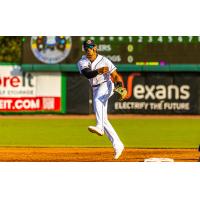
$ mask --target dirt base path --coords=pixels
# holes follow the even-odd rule
[[[9,147],[7,148],[0,148],[0,161],[3,162],[111,162],[115,161],[113,158],[113,148],[19,148]],[[145,158],[172,158],[176,162],[199,162],[200,153],[195,149],[142,149],[126,148],[121,157],[116,161],[119,162],[143,162]]]

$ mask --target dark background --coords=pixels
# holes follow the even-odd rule
[[[99,53],[106,56],[121,56],[121,61],[117,61],[111,60],[115,63],[127,64],[134,64],[137,62],[164,62],[167,64],[200,64],[200,40],[198,36],[132,36],[123,36],[117,37],[116,35],[112,41],[109,36],[105,36],[103,41],[101,40],[102,36],[88,37],[83,38],[88,39],[93,38],[97,44],[98,48],[103,45],[109,47],[111,51],[106,50],[103,48],[99,48]],[[84,52],[82,50],[82,37],[72,36],[72,48],[69,55],[65,60],[60,63],[64,64],[72,64],[76,63]],[[23,48],[22,60],[22,64],[41,64],[43,63],[36,59],[31,50],[30,45],[30,37],[24,37]],[[133,62],[127,62],[128,56],[133,56]],[[133,51],[129,52],[128,49],[128,45],[133,45]],[[122,40],[118,39],[122,37]]]
[[[149,86],[154,85],[163,85],[167,86],[173,84],[178,86],[185,85],[185,84],[190,86],[190,98],[186,100],[177,99],[173,98],[171,100],[167,99],[162,100],[165,102],[190,103],[190,110],[154,110],[150,109],[146,110],[142,109],[143,110],[133,110],[135,109],[125,110],[127,109],[115,110],[114,106],[115,102],[119,102],[118,96],[114,94],[109,100],[108,113],[117,114],[178,114],[200,114],[200,101],[199,97],[200,93],[200,73],[169,73],[149,72],[147,73],[143,72],[133,80],[133,87],[138,84],[147,85]],[[68,73],[67,76],[67,113],[82,114],[88,114],[93,113],[93,108],[91,103],[88,101],[92,99],[91,89],[87,79],[80,75],[76,73]],[[157,103],[161,100],[143,99],[139,100],[134,98],[134,95],[126,102],[153,102]],[[125,86],[127,86],[126,84],[127,78],[131,73],[120,73],[123,78]]]

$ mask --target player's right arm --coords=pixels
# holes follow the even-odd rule
[[[107,73],[109,70],[107,66],[105,66],[95,70],[91,70],[89,66],[88,67],[88,62],[87,62],[83,59],[84,60],[80,60],[78,63],[78,66],[79,70],[81,73],[82,74],[87,78],[90,79],[96,77],[97,75]]]
[[[90,68],[86,68],[82,70],[81,71],[84,76],[89,79],[92,78],[96,77],[97,75],[107,73],[108,71],[108,67],[104,67],[100,68],[96,70],[91,70]]]

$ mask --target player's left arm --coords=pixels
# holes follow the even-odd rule
[[[112,72],[111,75],[113,81],[115,85],[114,92],[116,92],[120,97],[120,101],[126,100],[127,95],[127,91],[126,88],[122,87],[122,80],[120,76],[119,75],[116,70]]]
[[[120,76],[119,75],[116,70],[112,72],[111,75],[113,81],[115,85],[115,87],[122,87],[122,80]]]
[[[109,60],[107,58],[107,65],[109,69],[110,75],[115,85],[114,92],[115,92],[119,95],[120,99],[121,100],[125,100],[127,96],[127,91],[125,87],[124,89],[122,82],[123,82],[121,76],[117,73],[117,69],[115,65]]]

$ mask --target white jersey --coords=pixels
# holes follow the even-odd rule
[[[91,62],[85,55],[78,61],[77,65],[80,72],[82,75],[81,70],[88,68],[92,70],[92,71],[100,68],[103,67],[107,66],[109,71],[108,73],[104,74],[100,74],[93,78],[89,79],[91,86],[94,86],[110,80],[110,75],[114,70],[115,72],[116,68],[114,64],[108,59],[105,57],[101,55],[98,55],[96,59],[91,63]]]

